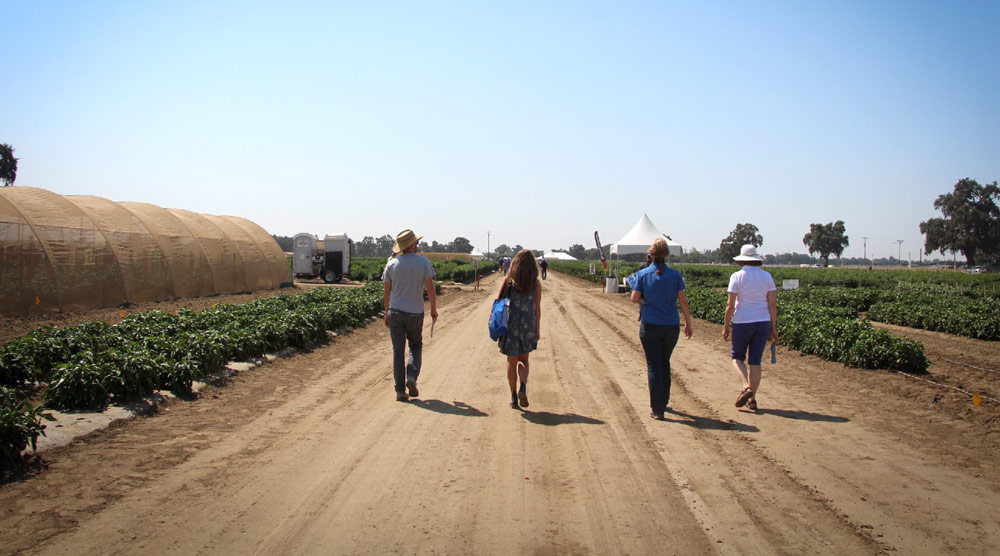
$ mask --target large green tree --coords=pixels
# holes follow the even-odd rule
[[[16,178],[17,170],[17,165],[18,159],[14,157],[14,150],[9,144],[0,144],[0,181],[5,187],[13,184]]]
[[[845,235],[846,229],[843,221],[838,221],[831,223],[825,224],[814,223],[810,224],[810,230],[802,239],[810,254],[818,253],[823,262],[824,267],[828,266],[830,254],[834,254],[839,258],[849,243],[849,237]]]
[[[579,260],[584,260],[587,254],[586,249],[583,245],[579,244],[574,244],[567,250],[568,254]]]
[[[740,254],[742,245],[750,244],[757,248],[763,244],[763,238],[758,229],[755,225],[748,223],[738,223],[728,236],[721,241],[717,254],[725,261],[732,261],[732,258]]]
[[[473,249],[470,241],[466,238],[459,236],[454,239],[450,244],[450,251],[457,253],[471,253]]]
[[[978,261],[1000,262],[1000,207],[996,204],[1000,197],[1000,191],[997,181],[984,186],[967,177],[955,184],[953,192],[940,195],[934,202],[933,207],[942,212],[943,218],[933,218],[919,224],[920,233],[925,234],[925,255],[935,251],[946,252],[961,252],[965,258],[968,267],[976,266]]]

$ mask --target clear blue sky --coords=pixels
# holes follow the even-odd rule
[[[645,211],[659,228],[687,247],[714,248],[740,221],[756,224],[764,237],[763,253],[805,252],[801,239],[811,223],[844,219],[851,244],[844,256],[860,256],[866,235],[869,255],[894,257],[903,238],[902,256],[923,250],[918,222],[936,216],[932,201],[966,176],[988,183],[1000,178],[1000,1],[984,2],[364,2],[73,2],[0,0],[0,26],[6,53],[0,61],[0,142],[11,143],[20,159],[17,185],[250,218],[274,234],[346,232],[356,239],[412,228],[427,239],[446,242],[463,235],[480,249],[505,243],[546,250],[579,243],[592,248],[594,229],[606,244],[619,239]]]

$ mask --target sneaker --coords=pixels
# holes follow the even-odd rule
[[[405,383],[407,390],[408,388],[408,393],[410,397],[418,397],[419,395],[415,380],[409,380]]]
[[[409,399],[408,395],[404,392],[397,392],[396,395],[396,400],[398,401],[405,402],[409,401]]]
[[[519,403],[520,407],[525,408],[529,407],[529,403],[527,397],[526,392],[519,392],[517,395],[517,400]]]

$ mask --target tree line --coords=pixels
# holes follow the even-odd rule
[[[956,183],[952,192],[938,196],[933,205],[943,216],[919,223],[920,232],[925,235],[924,256],[936,252],[944,255],[961,253],[967,267],[983,265],[1000,268],[1000,188],[997,181],[981,186],[976,180],[965,178]],[[825,267],[829,265],[830,256],[836,256],[842,265],[901,265],[903,261],[890,257],[877,259],[857,258],[840,259],[843,252],[850,243],[843,220],[825,223],[812,223],[802,241],[809,254],[788,253],[762,256],[767,264],[820,264]],[[740,223],[721,241],[718,249],[701,251],[689,248],[680,260],[689,263],[727,263],[740,253],[742,245],[750,244],[756,247],[763,245],[764,239],[757,226],[750,223]],[[562,250],[578,259],[593,260],[599,257],[597,248],[586,249],[580,243]],[[624,255],[621,260],[642,260],[643,254]],[[609,253],[610,246],[604,246],[604,253]]]

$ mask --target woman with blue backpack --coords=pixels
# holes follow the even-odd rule
[[[525,408],[529,405],[526,388],[529,371],[529,354],[537,348],[540,332],[541,304],[542,288],[539,276],[538,264],[532,251],[525,249],[516,254],[510,264],[510,269],[502,282],[497,298],[509,298],[509,314],[506,333],[497,340],[501,353],[507,356],[507,377],[511,393],[510,406],[515,409],[519,407]]]

